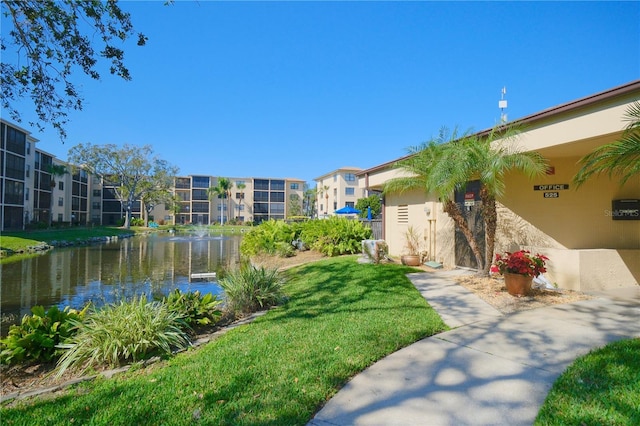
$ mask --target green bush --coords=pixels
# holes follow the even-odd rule
[[[292,241],[296,239],[296,228],[283,221],[270,220],[263,222],[246,233],[243,238],[240,247],[241,254],[248,256],[252,256],[260,254],[277,255],[285,252],[285,256],[289,256],[288,252],[282,250],[282,243],[291,245]]]
[[[353,254],[361,252],[361,244],[362,240],[371,238],[371,229],[365,226],[359,221],[335,216],[325,219],[305,222],[300,233],[300,239],[306,243],[310,248],[328,256],[334,256],[346,254]]]
[[[58,361],[57,370],[58,377],[70,368],[85,371],[92,367],[105,364],[111,367],[119,366],[123,361],[138,361],[154,354],[162,355],[171,354],[172,349],[182,349],[189,345],[188,337],[184,329],[185,324],[180,314],[169,310],[168,306],[158,301],[148,302],[144,295],[127,302],[123,301],[119,303],[106,305],[86,316],[85,320],[77,323],[78,332],[58,347],[66,350]]]
[[[227,305],[227,310],[235,314],[239,313],[246,314],[270,307],[276,305],[282,301],[283,297],[282,289],[283,281],[277,269],[268,269],[263,267],[257,268],[248,264],[243,264],[238,270],[231,272],[218,282],[225,292]]]
[[[141,218],[133,217],[132,216],[130,225],[133,226],[144,226],[144,220]]]
[[[0,364],[11,364],[29,361],[48,362],[58,357],[62,351],[56,346],[63,343],[76,332],[75,324],[84,317],[89,305],[82,310],[78,311],[67,307],[61,311],[58,307],[54,306],[45,311],[44,306],[35,306],[31,308],[32,315],[25,315],[20,325],[11,325],[6,338],[0,340]]]
[[[210,293],[201,296],[200,291],[182,293],[179,289],[176,289],[161,300],[168,308],[172,312],[178,313],[186,324],[191,327],[198,325],[204,326],[214,324],[218,321],[222,314],[218,307],[223,302]]]

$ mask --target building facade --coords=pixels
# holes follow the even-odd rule
[[[177,207],[175,212],[171,211],[166,204],[157,206],[153,211],[154,220],[176,224],[253,223],[259,223],[265,220],[276,219],[284,219],[290,216],[302,214],[302,207],[304,180],[288,178],[228,178],[231,184],[228,195],[217,194],[213,189],[218,186],[218,177],[203,175],[175,177],[173,193],[177,201]]]
[[[316,213],[317,217],[326,217],[335,214],[335,211],[344,207],[354,207],[358,199],[365,197],[364,189],[360,185],[358,177],[358,173],[362,172],[362,168],[352,167],[344,167],[321,176],[314,179],[316,186]]]
[[[586,291],[638,285],[640,278],[640,175],[622,184],[616,176],[601,175],[590,180],[578,189],[571,182],[579,169],[578,160],[597,147],[618,140],[627,124],[624,117],[630,106],[640,99],[640,80],[628,84],[531,115],[514,122],[525,127],[518,140],[524,150],[537,151],[549,160],[550,169],[546,175],[532,181],[514,172],[505,177],[506,187],[505,196],[499,199],[496,252],[511,251],[523,248],[544,254],[550,258],[547,277],[561,288]],[[384,236],[392,255],[401,255],[404,243],[403,235],[410,225],[420,232],[429,258],[448,267],[473,267],[460,236],[435,195],[415,191],[403,193],[385,193],[383,209]],[[395,160],[363,171],[358,174],[362,186],[370,190],[381,190],[388,180],[398,176],[401,171],[393,167]],[[456,199],[462,209],[472,212],[479,207],[478,186],[471,181]]]

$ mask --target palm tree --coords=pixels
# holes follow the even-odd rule
[[[397,162],[396,166],[410,173],[412,176],[393,179],[385,185],[385,192],[396,191],[400,192],[411,189],[421,189],[428,193],[435,193],[443,204],[443,209],[453,220],[465,237],[476,259],[479,271],[483,275],[488,275],[493,255],[497,225],[496,199],[505,194],[505,174],[510,171],[519,171],[531,178],[545,174],[547,167],[547,161],[537,152],[521,152],[512,144],[519,131],[513,127],[502,126],[479,134],[465,133],[459,136],[456,130],[449,137],[446,129],[441,131],[439,137],[419,146],[410,149],[410,155]],[[468,182],[473,180],[480,180],[480,196],[482,203],[481,211],[485,225],[485,254],[481,253],[480,248],[465,217],[454,199],[455,190],[464,190]]]
[[[618,174],[621,178],[621,185],[624,185],[631,177],[640,175],[640,102],[636,101],[626,111],[624,118],[628,123],[620,139],[612,143],[603,145],[599,147],[579,160],[581,168],[573,179],[574,184],[579,187],[587,181],[590,177],[604,173],[608,173],[610,177]]]
[[[325,215],[328,214],[329,209],[328,207],[328,203],[330,186],[326,185],[322,186],[324,187],[317,187],[316,189],[319,197],[322,197],[323,193],[326,199],[326,205],[325,203],[326,208]]]
[[[49,227],[53,226],[52,225],[53,213],[54,199],[53,192],[54,194],[54,189],[56,185],[56,178],[61,177],[68,173],[66,166],[62,164],[52,164],[48,167],[48,171],[51,175],[50,185],[51,189],[50,211],[49,216]]]
[[[210,196],[216,196],[222,199],[230,199],[231,191],[230,191],[233,185],[229,178],[218,177],[218,184],[214,187],[210,187],[208,190]],[[224,210],[222,205],[221,208],[221,225],[225,224],[224,223]],[[230,206],[228,210],[230,212]]]
[[[240,195],[240,198],[238,206],[238,217],[240,217],[241,208],[244,197],[244,190],[246,187],[247,186],[243,183],[238,183],[237,182],[236,187],[239,191]]]

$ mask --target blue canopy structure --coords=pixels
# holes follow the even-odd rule
[[[350,206],[345,206],[347,207],[344,207],[335,211],[336,214],[357,214],[361,211]]]

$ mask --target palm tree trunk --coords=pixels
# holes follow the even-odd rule
[[[493,254],[495,247],[495,239],[497,228],[497,214],[495,197],[489,195],[489,193],[483,185],[480,191],[480,197],[482,201],[482,213],[485,224],[485,261],[482,275],[489,276],[490,267],[493,260]]]
[[[484,267],[484,263],[482,254],[478,245],[469,226],[457,205],[454,201],[448,199],[444,201],[443,211],[448,214],[455,223],[466,238],[478,265],[478,270],[483,271]]]

